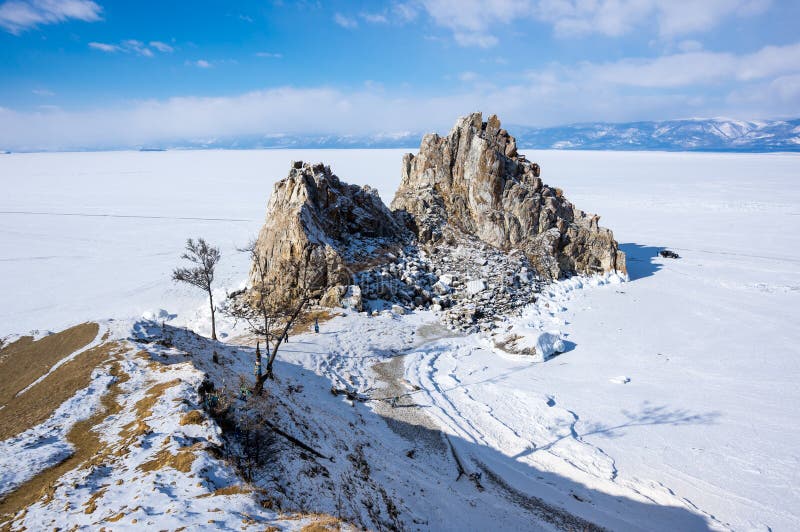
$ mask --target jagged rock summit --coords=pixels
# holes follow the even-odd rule
[[[403,159],[401,184],[391,205],[393,211],[417,236],[421,243],[453,242],[460,237],[474,237],[502,251],[518,249],[524,252],[538,273],[545,278],[555,279],[576,273],[589,274],[615,270],[625,273],[625,258],[609,230],[598,226],[599,216],[587,214],[573,206],[564,196],[561,190],[542,183],[539,165],[518,154],[515,139],[503,128],[494,114],[484,123],[480,112],[459,119],[447,137],[431,134],[424,136],[418,155],[406,154]]]
[[[352,271],[363,268],[363,262],[378,259],[382,253],[394,252],[412,237],[396,220],[374,189],[344,183],[323,164],[307,164],[297,160],[292,165],[288,176],[275,184],[267,209],[266,221],[259,234],[255,246],[256,255],[269,265],[269,281],[275,283],[277,287],[291,287],[296,279],[286,278],[291,270],[285,265],[304,264],[314,272],[308,277],[320,288],[348,285],[352,282]],[[250,275],[251,284],[261,282],[253,268]]]

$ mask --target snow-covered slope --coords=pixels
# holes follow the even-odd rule
[[[262,530],[266,528],[296,530],[320,520],[319,516],[281,514],[270,507],[268,495],[241,480],[232,464],[221,457],[220,447],[224,445],[218,425],[203,411],[196,390],[205,376],[186,352],[172,351],[177,360],[167,364],[153,360],[128,336],[138,329],[132,322],[104,322],[95,340],[86,349],[72,355],[73,361],[83,361],[92,348],[101,354],[87,385],[59,407],[44,421],[0,443],[0,525],[5,530],[40,530],[64,527],[75,529],[209,529]],[[16,409],[16,401],[24,401],[27,394],[37,393],[35,383],[9,401],[3,409]],[[71,371],[62,366],[53,370],[56,380],[71,379]],[[26,418],[31,412],[21,410],[18,415]],[[38,386],[54,386],[46,381]]]

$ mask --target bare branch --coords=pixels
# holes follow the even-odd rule
[[[224,310],[227,314],[246,323],[251,333],[265,340],[265,347],[268,357],[265,372],[256,384],[255,393],[260,392],[266,379],[273,379],[273,364],[282,343],[295,322],[312,299],[317,296],[316,289],[320,283],[320,268],[313,268],[310,248],[292,260],[272,261],[266,255],[261,256],[255,242],[251,241],[248,245],[239,250],[249,254],[252,262],[251,270],[252,286],[246,293],[228,299]]]

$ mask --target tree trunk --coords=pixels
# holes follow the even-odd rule
[[[263,389],[263,385],[267,379],[274,380],[273,365],[274,361],[278,353],[279,348],[288,331],[303,309],[309,300],[307,296],[299,302],[297,307],[293,313],[288,319],[280,335],[274,342],[274,346],[270,353],[264,373],[261,378],[257,381],[253,390],[253,395],[260,395]]]
[[[308,298],[302,298],[297,307],[291,316],[287,321],[281,333],[276,342],[268,360],[266,371],[266,376],[267,374],[271,380],[273,378],[272,371],[273,363],[277,355],[279,347],[288,333],[288,331],[303,309],[308,301]]]
[[[209,289],[209,296],[211,315],[211,322],[212,332],[211,336],[212,340],[217,340],[215,324],[215,311],[214,307],[213,298],[211,291]]]

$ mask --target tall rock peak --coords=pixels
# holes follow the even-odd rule
[[[423,137],[418,155],[406,154],[403,159],[401,184],[390,207],[423,244],[454,241],[460,238],[475,238],[503,251],[517,249],[523,251],[541,276],[554,279],[575,273],[589,274],[615,270],[625,273],[625,259],[610,230],[598,226],[599,217],[577,209],[565,198],[561,190],[544,184],[541,179],[539,166],[518,153],[515,138],[502,128],[499,119],[492,114],[485,123],[480,112],[459,119],[446,137],[430,134]]]
[[[293,280],[282,277],[281,264],[306,264],[321,287],[351,284],[351,272],[366,260],[371,260],[383,250],[394,250],[410,238],[410,234],[396,221],[375,190],[367,186],[361,187],[344,183],[324,164],[308,164],[298,161],[292,163],[288,176],[275,184],[267,209],[267,216],[256,242],[256,254],[262,261],[266,260],[274,271],[270,280],[280,286],[290,286]],[[251,270],[251,283],[261,282]]]

